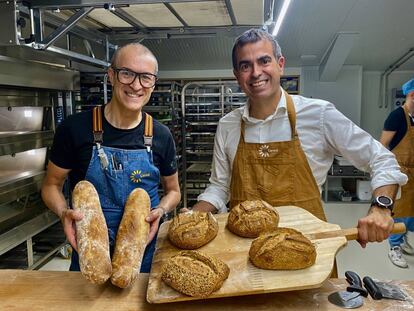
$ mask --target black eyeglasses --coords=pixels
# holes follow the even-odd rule
[[[118,81],[123,84],[128,85],[132,85],[138,76],[139,80],[139,81],[142,87],[147,88],[149,88],[153,87],[158,79],[156,75],[149,73],[141,73],[135,72],[126,68],[116,68],[112,67],[112,68],[116,73]]]

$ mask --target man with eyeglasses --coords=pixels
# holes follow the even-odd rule
[[[101,206],[107,223],[110,245],[112,253],[126,200],[131,191],[138,187],[147,191],[151,199],[151,212],[147,220],[150,224],[150,231],[147,246],[141,266],[141,272],[149,272],[155,247],[155,239],[162,216],[176,207],[181,197],[178,180],[175,145],[169,129],[141,110],[147,104],[154,89],[157,78],[158,65],[155,57],[149,49],[139,43],[132,43],[120,48],[114,53],[108,73],[109,80],[112,85],[112,98],[105,106],[70,116],[57,128],[51,152],[46,176],[42,188],[42,197],[46,205],[60,217],[67,238],[74,249],[70,270],[79,271],[74,221],[81,220],[83,216],[68,207],[62,193],[62,189],[65,179],[69,175],[70,186],[72,190],[78,181],[86,179],[94,185],[99,195]],[[158,189],[161,181],[165,195],[159,200]]]

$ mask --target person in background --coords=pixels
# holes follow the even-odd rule
[[[81,214],[69,208],[62,193],[62,187],[68,174],[72,191],[78,181],[85,179],[91,182],[97,190],[108,228],[111,251],[113,251],[114,243],[127,198],[132,190],[139,187],[147,191],[151,199],[151,212],[147,220],[150,224],[150,232],[140,272],[149,272],[155,247],[155,238],[161,217],[176,207],[181,197],[178,180],[176,161],[176,151],[173,139],[169,129],[141,110],[148,103],[157,79],[158,63],[151,51],[141,44],[133,43],[120,48],[114,53],[108,73],[109,79],[112,86],[112,99],[103,107],[70,116],[57,128],[42,189],[42,197],[46,205],[61,218],[66,237],[74,249],[70,270],[79,272],[79,267],[74,222],[83,218]],[[160,181],[165,195],[159,200],[158,191]]]
[[[391,112],[384,123],[384,128],[380,140],[382,144],[394,153],[402,170],[408,177],[408,183],[401,188],[401,198],[395,202],[394,211],[394,222],[404,222],[408,231],[404,234],[394,234],[389,237],[390,250],[388,255],[392,263],[397,266],[403,268],[408,268],[407,260],[403,257],[402,252],[410,255],[414,255],[414,240],[413,236],[414,226],[414,79],[411,79],[402,86],[403,93],[406,97],[404,105]]]
[[[283,74],[285,59],[275,38],[262,30],[251,29],[239,36],[234,44],[232,56],[234,74],[240,86],[248,97],[246,105],[229,113],[220,120],[215,137],[214,151],[210,184],[198,198],[198,202],[193,206],[193,210],[217,212],[227,212],[227,202],[230,208],[245,200],[262,199],[274,206],[295,205],[304,208],[322,220],[326,220],[322,205],[320,191],[334,158],[334,154],[342,155],[358,168],[371,173],[373,193],[375,198],[367,216],[358,220],[359,243],[364,247],[369,242],[381,242],[387,238],[393,226],[392,203],[400,185],[404,185],[407,180],[406,175],[402,174],[394,155],[378,142],[338,111],[332,103],[323,100],[289,95],[280,87],[280,78]]]

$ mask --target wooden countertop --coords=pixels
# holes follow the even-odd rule
[[[146,292],[148,281],[148,274],[141,274],[132,288],[121,290],[108,283],[101,286],[94,285],[85,280],[79,272],[28,271],[24,270],[0,270],[0,310],[57,310],[61,311],[70,310],[144,310],[192,311],[197,310],[276,310],[344,310],[329,303],[327,297],[330,293],[346,289],[346,281],[342,279],[328,279],[321,288],[297,291],[203,300],[160,304],[150,304],[146,302]],[[369,297],[364,300],[364,305],[357,310],[407,310],[414,309],[414,280],[408,281],[393,281],[392,283],[401,287],[410,297],[410,301],[400,301],[383,299],[376,302]]]

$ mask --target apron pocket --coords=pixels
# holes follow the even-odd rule
[[[269,202],[282,201],[291,201],[294,190],[294,166],[291,164],[281,164],[277,165],[252,165],[251,167],[253,171],[246,175],[250,178],[246,181],[250,183],[250,189],[256,189],[257,195],[262,199]]]

